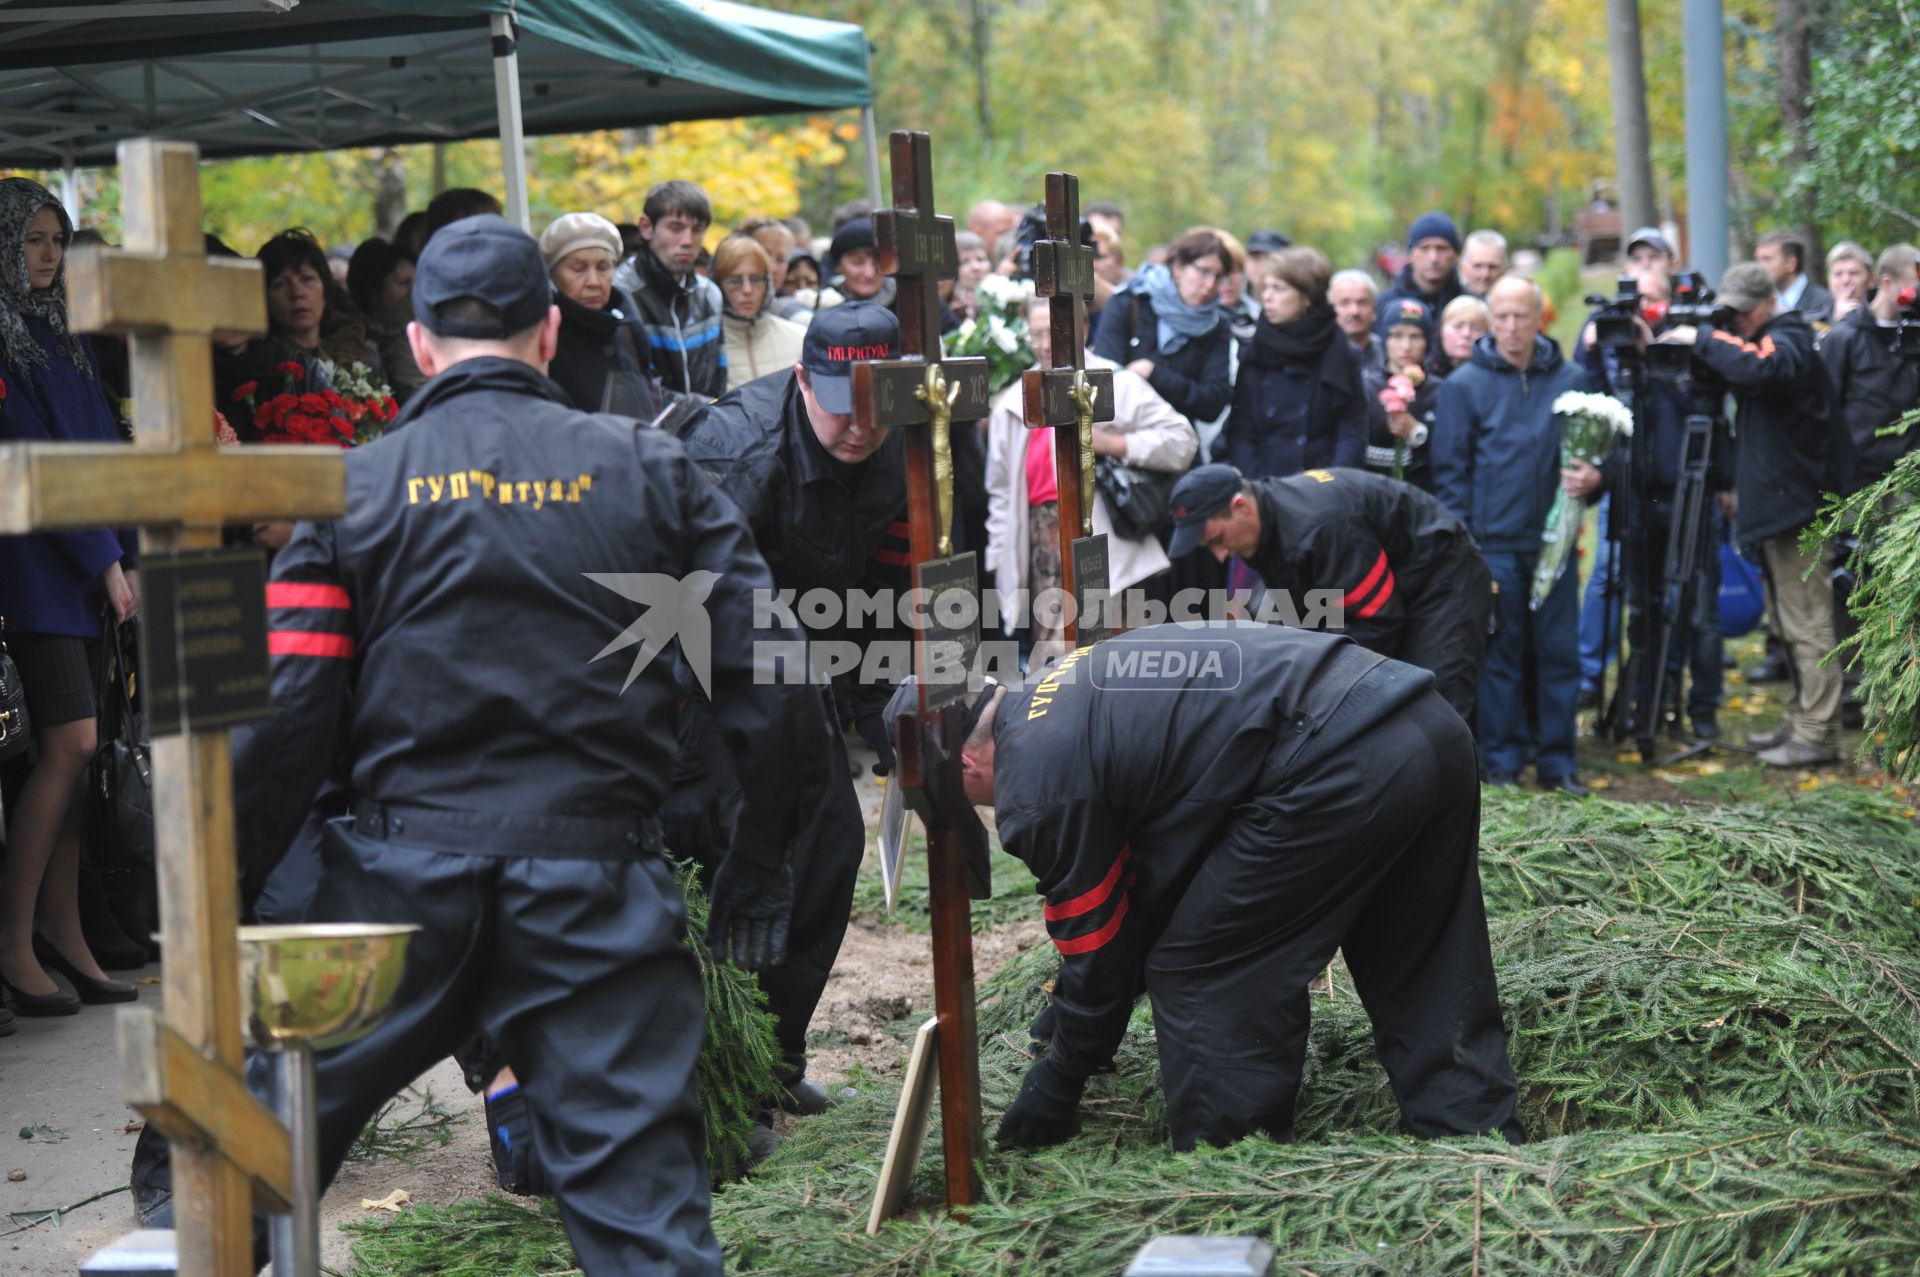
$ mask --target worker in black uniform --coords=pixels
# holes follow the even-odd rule
[[[755,642],[798,638],[770,623],[757,631],[751,595],[772,583],[743,522],[670,436],[626,419],[577,412],[545,373],[560,322],[536,242],[498,216],[463,219],[438,233],[417,262],[409,345],[429,377],[384,439],[346,454],[347,515],[335,523],[302,523],[276,561],[268,590],[275,714],[235,744],[241,859],[284,852],[344,734],[354,793],[352,815],[326,827],[325,866],[308,920],[418,923],[392,1012],[368,1037],[317,1056],[321,1175],[330,1181],[359,1130],[403,1085],[483,1028],[518,1076],[535,1145],[581,1267],[591,1274],[720,1274],[694,1074],[704,1026],[700,972],[683,943],[687,913],[655,819],[675,757],[678,684],[666,645],[710,679],[712,712],[737,750],[748,798],[715,883],[708,941],[751,970],[780,961],[793,895],[784,855],[807,776],[797,760],[828,745],[811,689],[755,678]],[[147,1165],[135,1177],[143,1219],[164,1225],[166,1180]]]
[[[1229,1142],[1257,1131],[1290,1140],[1309,1026],[1309,985],[1340,949],[1375,1027],[1375,1040],[1408,1127],[1421,1137],[1492,1132],[1522,1140],[1477,871],[1479,789],[1470,734],[1423,670],[1371,653],[1343,636],[1243,621],[1150,626],[1071,653],[1022,690],[989,686],[973,702],[961,760],[967,799],[993,808],[1002,845],[1035,872],[1049,934],[1065,960],[1055,986],[1051,1047],[1031,1068],[997,1132],[1002,1143],[1044,1146],[1070,1137],[1087,1077],[1110,1068],[1142,981],[1151,998],[1171,1139],[1176,1150]],[[887,720],[913,707],[908,687],[896,693]]]
[[[817,314],[807,333],[797,366],[740,386],[716,402],[682,437],[689,455],[742,512],[780,591],[824,591],[843,603],[851,590],[887,593],[896,602],[910,586],[903,436],[893,430],[866,430],[852,416],[851,364],[894,357],[899,348],[899,322],[890,310],[873,302],[848,302]],[[761,975],[783,1057],[781,1106],[799,1114],[818,1113],[829,1101],[823,1089],[805,1078],[805,1034],[845,935],[866,829],[845,755],[835,751],[824,784],[804,795],[802,824],[790,848],[796,895],[787,961]],[[872,641],[894,631],[844,614],[813,629],[810,619],[821,614],[802,607],[799,614],[814,652],[862,653],[858,666],[836,676],[822,717],[855,726],[888,768],[893,759],[879,718],[893,685],[863,659]],[[719,800],[718,836],[683,835],[690,822],[677,818],[669,831],[698,854],[702,844],[724,841],[724,828],[740,805],[711,740],[711,724],[697,698],[689,705],[688,752],[696,766],[683,762],[675,808]]]
[[[1432,672],[1440,695],[1471,724],[1478,676],[1494,602],[1490,572],[1469,532],[1435,497],[1407,483],[1356,469],[1316,469],[1285,477],[1246,481],[1235,467],[1217,464],[1197,468],[1182,478],[1169,498],[1175,524],[1171,555],[1205,546],[1219,559],[1237,555],[1259,573],[1268,589],[1289,591],[1303,625],[1340,630],[1370,650]],[[1340,606],[1315,614],[1309,591],[1331,591]]]

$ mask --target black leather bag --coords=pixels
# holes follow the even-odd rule
[[[17,756],[26,749],[31,734],[22,681],[16,666],[6,649],[4,633],[4,618],[0,618],[0,762]]]
[[[1182,475],[1178,473],[1155,471],[1129,465],[1111,457],[1099,457],[1095,463],[1095,486],[1106,503],[1115,535],[1124,539],[1137,540],[1170,529],[1172,525],[1169,503],[1172,492]]]
[[[150,870],[156,864],[151,755],[142,720],[135,712],[132,699],[133,652],[138,650],[130,626],[122,627],[107,619],[100,646],[98,678],[97,744],[89,778],[89,844],[95,866],[103,870]]]

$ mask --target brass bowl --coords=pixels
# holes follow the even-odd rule
[[[420,929],[417,925],[344,923],[240,927],[243,992],[247,1002],[249,1034],[255,1044],[267,1048],[277,1043],[300,1042],[318,1050],[345,1045],[365,1035],[381,1021],[402,977],[410,938]]]

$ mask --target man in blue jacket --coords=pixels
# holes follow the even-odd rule
[[[1493,317],[1492,333],[1477,340],[1471,358],[1442,385],[1430,450],[1435,495],[1472,532],[1498,587],[1499,632],[1489,641],[1478,684],[1477,731],[1489,784],[1515,784],[1528,759],[1530,741],[1523,664],[1529,642],[1536,663],[1537,777],[1544,787],[1583,797],[1587,792],[1575,776],[1575,706],[1579,682],[1577,573],[1566,571],[1538,611],[1528,604],[1544,523],[1557,486],[1579,500],[1598,490],[1601,470],[1583,462],[1561,468],[1561,426],[1551,405],[1565,391],[1589,389],[1588,373],[1564,360],[1558,344],[1541,334],[1544,299],[1532,281],[1509,276],[1496,283],[1487,298]]]

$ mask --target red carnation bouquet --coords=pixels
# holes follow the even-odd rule
[[[294,359],[277,364],[275,371],[284,378],[284,390],[260,403],[258,381],[243,383],[233,391],[234,401],[247,403],[260,442],[269,444],[330,445],[346,448],[377,438],[398,411],[387,386],[374,380],[365,364],[352,364],[343,374],[324,362],[314,366],[311,377],[308,366]]]

